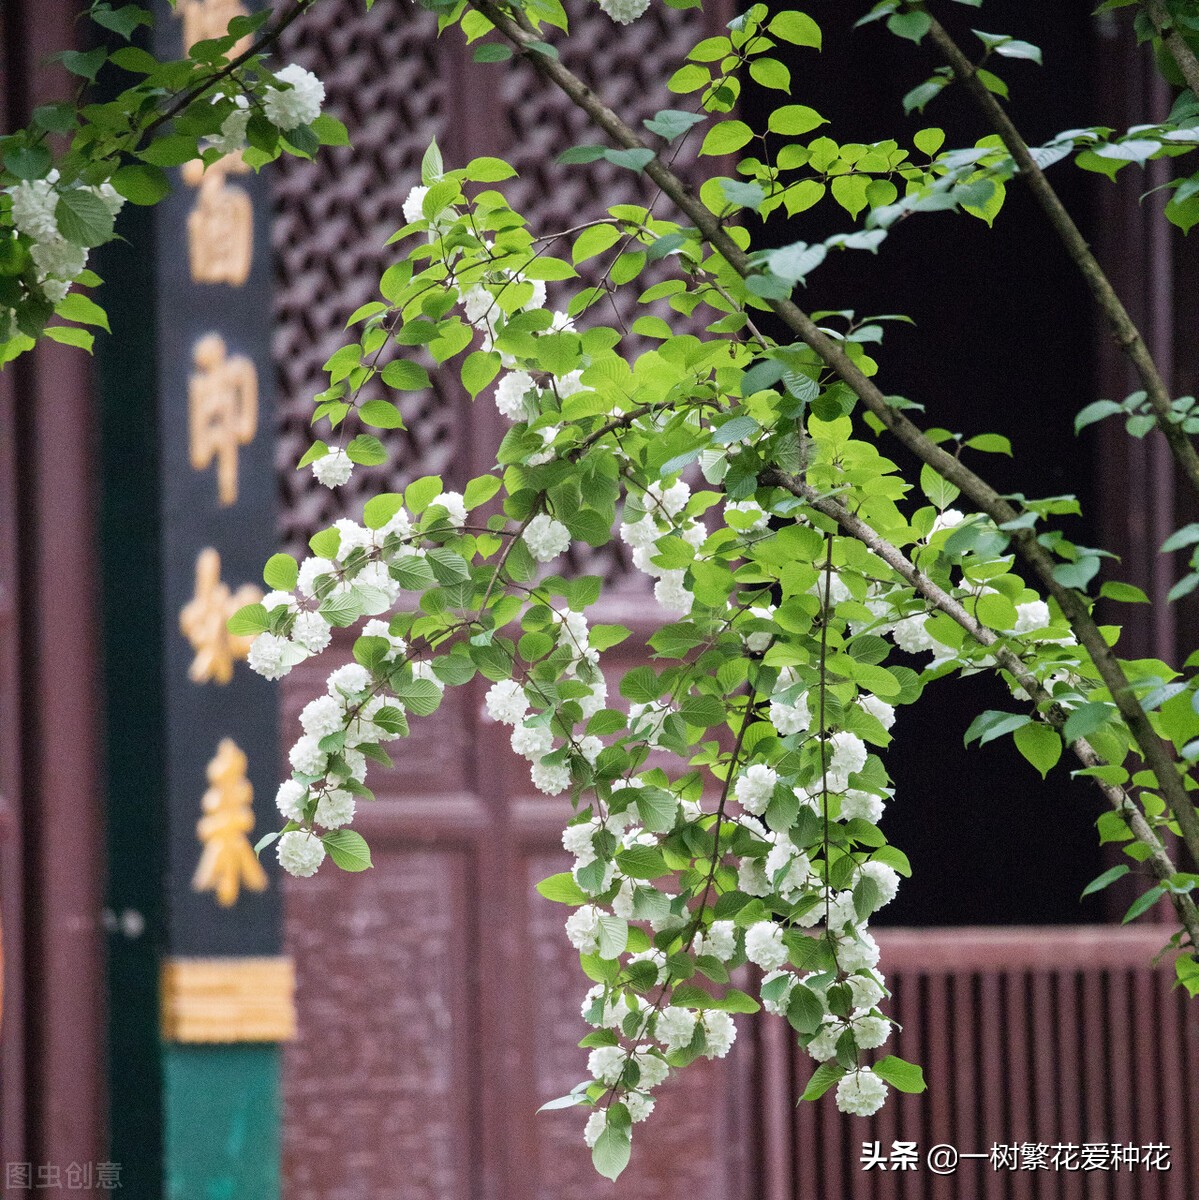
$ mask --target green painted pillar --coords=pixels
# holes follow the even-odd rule
[[[269,183],[230,160],[206,173],[195,163],[172,173],[173,193],[153,210],[126,209],[117,230],[132,243],[99,263],[115,331],[101,358],[105,641],[107,662],[109,857],[110,1158],[122,1164],[122,1195],[131,1200],[277,1200],[280,1193],[279,1042],[294,1035],[292,964],[281,954],[281,897],[273,854],[256,859],[251,845],[274,824],[279,761],[277,689],[248,669],[245,642],[229,637],[227,615],[262,594],[261,566],[276,549]],[[192,5],[178,13],[159,0],[153,40],[160,58],[179,58],[190,40],[220,35],[203,24],[206,12],[229,7]]]

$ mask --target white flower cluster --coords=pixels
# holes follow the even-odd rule
[[[599,0],[600,7],[613,21],[625,25],[632,23],[646,12],[649,6],[649,0]]]
[[[668,538],[677,536],[697,551],[708,538],[708,529],[698,517],[687,515],[692,490],[686,482],[679,480],[669,484],[654,482],[649,484],[640,500],[643,514],[635,520],[627,519],[634,514],[626,512],[626,518],[619,528],[620,537],[631,549],[634,568],[655,579],[654,596],[663,608],[683,616],[690,614],[694,603],[694,595],[687,583],[687,570],[678,568],[665,568],[654,561],[661,556],[661,543]]]
[[[125,201],[108,182],[97,186],[61,185],[58,170],[51,170],[44,179],[22,181],[6,190],[12,201],[11,216],[15,229],[30,240],[29,253],[37,269],[37,285],[47,301],[57,303],[65,297],[72,283],[85,270],[89,249],[64,235],[59,225],[58,206],[64,194],[82,192],[97,198],[112,216],[118,215]],[[9,325],[14,314],[12,310],[1,310],[0,325]]]
[[[262,91],[261,110],[267,121],[286,134],[300,127],[310,125],[320,115],[325,96],[325,86],[315,74],[293,62],[275,73],[275,81],[288,86],[281,88],[268,84]],[[253,111],[250,100],[243,92],[229,97],[214,97],[214,101],[231,98],[235,106],[222,122],[218,136],[208,138],[208,144],[224,155],[237,153],[247,148],[247,130]]]

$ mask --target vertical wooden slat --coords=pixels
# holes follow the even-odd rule
[[[1110,1125],[1104,1136],[1115,1139],[1131,1139],[1134,1123],[1134,1098],[1136,1073],[1131,1032],[1133,1023],[1138,1018],[1132,996],[1132,971],[1111,971],[1109,978],[1109,1021],[1106,1039],[1111,1060],[1110,1093]],[[1132,1177],[1123,1174],[1112,1179],[1111,1193],[1115,1200],[1130,1200],[1135,1196]]]
[[[979,1108],[983,1116],[978,1143],[970,1148],[970,1152],[982,1152],[1010,1126],[1005,1099],[1012,1094],[1010,1088],[997,1086],[995,1082],[1006,1078],[1008,1068],[1003,1051],[1004,1045],[997,1031],[1006,1030],[1002,993],[1002,976],[996,971],[984,971],[981,977],[980,987],[981,997],[979,1022],[982,1047],[980,1059],[982,1085]],[[982,1194],[986,1200],[999,1200],[1007,1194],[1005,1178],[1001,1173],[991,1170],[988,1164],[982,1171]]]
[[[1079,1037],[1078,978],[1073,970],[1064,970],[1054,975],[1053,1011],[1056,1019],[1058,1124],[1056,1141],[1081,1142],[1084,1122],[1082,1112],[1083,1105]],[[1083,1180],[1078,1172],[1060,1172],[1056,1182],[1061,1200],[1079,1200],[1083,1193]]]

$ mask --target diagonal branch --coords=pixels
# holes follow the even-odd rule
[[[1157,33],[1169,51],[1192,93],[1199,99],[1199,61],[1170,16],[1163,0],[1142,0],[1146,12]]]
[[[1085,280],[1108,325],[1113,336],[1134,367],[1160,429],[1174,457],[1195,492],[1199,495],[1199,452],[1179,424],[1172,420],[1171,396],[1148,346],[1080,231],[1009,116],[979,78],[976,68],[935,18],[931,19],[930,36],[957,77],[1000,137],[1018,167],[1023,178]],[[1199,76],[1199,65],[1191,54],[1191,61]]]
[[[1014,547],[1058,604],[1081,644],[1085,647],[1178,822],[1192,860],[1199,864],[1199,814],[1191,800],[1172,753],[1156,734],[1121,665],[1092,616],[1086,598],[1056,580],[1054,556],[1040,544],[1033,529],[1017,528],[1011,534]],[[775,314],[847,384],[862,403],[913,454],[954,485],[999,526],[1008,525],[1020,514],[987,482],[931,440],[891,403],[851,359],[842,346],[820,329],[807,313],[789,299],[768,301]],[[535,69],[557,87],[619,145],[628,149],[648,149],[636,133],[583,82],[559,61],[537,50],[538,34],[524,12],[509,13],[492,0],[469,0],[517,49],[526,54]],[[710,245],[744,278],[756,273],[749,260],[716,218],[669,167],[656,157],[645,165],[645,172],[693,223]]]
[[[978,622],[958,600],[935,583],[896,547],[834,497],[822,494],[801,479],[775,469],[762,478],[765,484],[784,488],[833,520],[849,535],[862,543],[897,572],[916,591],[965,630],[973,640],[991,650],[998,665],[1011,674],[1041,710],[1041,717],[1060,732],[1069,716],[1012,650],[1001,644],[996,634]],[[1155,877],[1162,882],[1176,874],[1178,870],[1162,841],[1132,797],[1123,788],[1094,779],[1112,809],[1122,817],[1136,838],[1149,852],[1148,862]],[[1170,899],[1194,946],[1199,947],[1199,912],[1189,895],[1170,892]],[[1104,760],[1085,738],[1076,738],[1069,746],[1084,768],[1106,765]]]

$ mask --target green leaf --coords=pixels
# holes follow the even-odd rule
[[[673,829],[678,813],[678,800],[669,792],[661,788],[645,787],[638,790],[636,808],[643,824],[648,831],[663,833]]]
[[[1105,889],[1112,883],[1129,873],[1130,867],[1126,864],[1119,864],[1102,873],[1084,888],[1081,894],[1080,899]]]
[[[601,652],[625,641],[631,634],[631,630],[622,625],[612,625],[598,624],[591,627],[588,640],[590,647]]]
[[[351,461],[356,464],[369,466],[378,465],[387,461],[387,455],[386,450],[380,440],[372,435],[360,434],[353,438],[346,448],[346,452]]]
[[[103,200],[84,189],[69,189],[61,193],[55,209],[55,214],[60,233],[69,241],[88,248],[98,246],[112,238],[114,225],[114,218]]]
[[[102,46],[85,53],[76,51],[65,51],[59,57],[64,67],[71,73],[94,82],[98,71],[108,58],[108,49]]]
[[[430,186],[442,178],[444,168],[442,156],[435,137],[430,143],[422,158],[421,169],[421,181],[423,185]]]
[[[926,463],[922,468],[920,480],[921,488],[925,495],[935,507],[942,510],[949,506],[960,494],[960,489],[942,477]]]
[[[605,149],[603,157],[612,164],[629,169],[639,173],[655,158],[655,152],[647,148],[618,149]]]
[[[408,360],[398,359],[387,364],[382,371],[383,382],[397,391],[416,391],[428,389],[432,384],[426,368]]]
[[[170,182],[162,168],[149,163],[127,165],[120,168],[113,174],[111,182],[116,191],[133,204],[144,206],[156,204],[170,193]]]
[[[774,16],[767,27],[770,33],[775,37],[792,44],[820,49],[822,44],[821,30],[815,21],[807,14],[794,10],[783,10]]]
[[[604,223],[585,230],[576,239],[572,248],[572,260],[576,265],[604,252],[621,240],[623,235],[616,225]]]
[[[803,1035],[814,1033],[822,1025],[824,1014],[824,1005],[812,990],[803,983],[798,982],[793,986],[788,1003],[787,1014],[788,1021],[797,1032]]]
[[[57,342],[83,349],[91,354],[94,344],[94,335],[85,330],[74,326],[49,326],[44,331],[46,336]]]
[[[800,1099],[807,1101],[815,1101],[843,1078],[846,1073],[845,1069],[833,1063],[826,1062],[817,1067],[807,1084]]]
[[[1084,407],[1075,417],[1074,430],[1076,434],[1085,427],[1107,417],[1124,411],[1121,405],[1111,400],[1098,400]]]
[[[244,606],[230,616],[227,622],[227,631],[235,636],[252,636],[267,630],[269,623],[267,611],[262,605],[258,603]]]
[[[617,1179],[628,1164],[631,1153],[631,1134],[629,1128],[615,1125],[610,1116],[592,1150],[593,1166],[600,1175],[613,1181]]]
[[[334,864],[343,870],[350,872],[359,872],[370,868],[372,864],[369,847],[361,835],[350,829],[337,829],[324,834],[321,840]]]
[[[599,918],[598,954],[601,958],[607,960],[614,960],[624,952],[628,942],[629,929],[626,921],[619,917],[609,914],[602,914]]]
[[[664,109],[657,112],[653,118],[647,118],[643,122],[646,128],[668,141],[672,141],[676,138],[688,132],[691,128],[707,119],[706,114]]]
[[[1159,884],[1134,900],[1121,920],[1121,924],[1127,924],[1143,914],[1155,905],[1166,892],[1165,886]]]
[[[288,592],[295,588],[298,580],[298,564],[296,559],[289,554],[277,553],[269,558],[264,567],[263,574],[264,582],[273,590]]]
[[[922,1070],[919,1066],[892,1055],[884,1057],[871,1065],[874,1074],[901,1092],[910,1093],[919,1093],[927,1090]]]
[[[462,366],[461,373],[462,383],[473,399],[485,387],[493,381],[501,366],[501,355],[497,352],[475,351],[466,358]]]
[[[988,710],[979,715],[971,724],[964,737],[964,745],[969,746],[972,741],[978,740],[980,747],[1000,736],[1020,728],[1029,723],[1032,719],[1026,714],[1015,714],[992,710]]]
[[[890,31],[897,36],[911,40],[918,44],[927,33],[931,26],[931,19],[926,12],[919,10],[912,10],[906,12],[892,14],[887,21],[887,26]]]
[[[487,63],[505,61],[513,56],[513,49],[506,43],[494,42],[496,43],[486,43],[477,47],[474,52],[474,61],[482,63]]]
[[[590,898],[582,890],[568,871],[548,877],[536,884],[536,889],[539,894],[550,901],[572,905],[586,904]]]
[[[1015,730],[1014,741],[1021,753],[1039,772],[1043,778],[1060,759],[1062,751],[1061,738],[1056,730],[1042,722],[1030,722]]]
[[[1086,738],[1100,729],[1114,712],[1112,706],[1102,702],[1088,702],[1071,712],[1062,730],[1062,736],[1067,745],[1080,738]]]
[[[516,169],[499,157],[484,157],[473,158],[466,168],[466,176],[469,180],[483,182],[498,182],[512,177],[517,174]]]
[[[41,179],[48,173],[52,161],[50,153],[43,145],[21,146],[6,151],[3,157],[4,167],[18,178],[28,180]]]
[[[698,155],[718,156],[732,153],[746,145],[753,137],[753,130],[741,120],[725,120],[714,126],[707,132]]]
[[[395,404],[389,401],[381,399],[373,399],[364,403],[359,410],[359,416],[363,423],[371,427],[385,429],[404,428],[404,422],[399,410]]]
[[[463,494],[464,504],[467,510],[471,510],[484,504],[494,497],[502,487],[502,480],[492,475],[483,475],[469,481]]]
[[[782,106],[772,111],[768,123],[768,129],[772,132],[790,136],[800,135],[827,123],[825,118],[809,106],[793,104]]]

